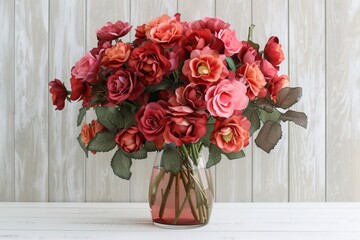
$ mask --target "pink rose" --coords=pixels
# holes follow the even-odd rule
[[[228,75],[228,71],[224,63],[225,57],[224,55],[219,55],[218,52],[213,50],[206,46],[203,50],[194,50],[191,54],[190,59],[185,60],[182,70],[183,74],[192,82],[197,83],[201,83],[205,84],[209,86],[215,83],[224,78]]]
[[[247,63],[246,63],[236,70],[236,72],[237,76],[243,79],[245,82],[248,88],[247,95],[250,99],[251,100],[255,99],[257,97],[262,97],[266,95],[266,91],[265,87],[266,83],[264,76],[256,63],[252,63],[251,65]]]
[[[131,30],[132,26],[127,22],[124,22],[118,21],[114,23],[108,22],[106,24],[96,31],[97,36],[99,40],[106,41],[110,41],[121,37],[125,35]]]
[[[183,144],[190,143],[194,143],[198,141],[202,137],[205,135],[206,131],[207,114],[194,112],[194,113],[184,116],[171,116],[167,121],[165,126],[164,137],[166,143],[170,143],[174,142],[177,146],[181,146]]]
[[[215,124],[213,132],[211,133],[211,137],[210,139],[212,143],[217,145],[222,151],[227,153],[234,152],[238,152],[249,144],[250,130],[251,123],[243,116],[235,116],[235,115],[231,117],[226,119],[217,120]]]
[[[164,140],[163,135],[165,127],[164,125],[164,121],[166,114],[166,112],[162,105],[156,102],[151,102],[146,105],[141,107],[136,114],[135,118],[138,124],[139,129],[144,136],[146,140],[150,141],[154,141],[155,144],[160,147],[163,145]]]
[[[137,81],[136,75],[133,71],[122,69],[120,69],[108,78],[106,86],[108,91],[108,99],[111,103],[115,104],[119,104],[124,101],[128,99],[130,100],[134,100],[139,97],[144,90],[144,86]]]
[[[136,70],[140,80],[145,86],[150,85],[157,84],[161,82],[164,75],[168,72],[171,67],[170,61],[165,57],[163,53],[162,48],[156,44],[151,42],[145,42],[142,46],[134,49],[131,54],[128,62],[130,67]]]
[[[272,64],[265,59],[262,59],[258,64],[260,68],[260,69],[264,76],[266,81],[268,82],[269,81],[275,76],[276,76],[278,71],[274,68]]]
[[[98,74],[100,70],[100,64],[102,57],[103,54],[105,50],[103,49],[100,50],[96,48],[89,52],[78,61],[72,69],[71,74],[75,76],[75,78],[76,78],[83,82],[87,82],[91,84],[96,84],[98,81]],[[98,54],[94,53],[98,52]]]
[[[227,56],[231,56],[239,52],[239,51],[241,47],[241,42],[237,39],[236,34],[237,33],[233,30],[227,29],[222,29],[215,35],[224,42],[225,52],[224,54]]]
[[[248,104],[249,98],[245,95],[247,90],[245,85],[239,81],[226,79],[215,85],[210,87],[207,91],[205,97],[206,102],[207,100],[207,108],[211,115],[217,117],[222,117],[227,118],[233,115],[234,111],[238,110],[242,110],[246,108]]]
[[[52,95],[52,104],[56,106],[56,110],[61,110],[63,109],[65,105],[65,101],[67,97],[67,90],[63,83],[60,80],[56,79],[52,80],[54,81],[49,82],[50,90],[49,90]]]
[[[256,49],[251,46],[249,42],[245,41],[241,41],[240,44],[240,48],[238,53],[238,57],[243,64],[247,63],[249,64],[251,64],[256,60],[262,59],[260,54]]]
[[[288,86],[288,81],[289,83],[288,77],[287,75],[283,75],[279,76],[275,75],[268,83],[268,91],[272,99],[276,102],[276,98],[281,89]]]
[[[125,152],[129,153],[139,151],[142,147],[145,141],[144,137],[136,126],[133,126],[122,130],[116,135],[115,140],[115,141],[120,148]]]
[[[283,45],[279,44],[279,40],[277,37],[273,36],[268,40],[268,41],[265,46],[264,51],[266,58],[270,63],[274,65],[274,66],[278,71],[279,67],[276,65],[278,65],[285,59],[284,54],[282,50],[282,46]]]

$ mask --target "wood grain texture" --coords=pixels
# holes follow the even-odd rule
[[[290,154],[289,165],[289,193],[290,201],[325,201],[325,144],[326,140],[325,133],[325,31],[325,1],[310,1],[312,0],[298,1],[289,1],[289,44],[291,51],[289,58],[289,74],[290,86],[301,86],[303,89],[303,96],[299,103],[294,106],[293,110],[305,112],[309,117],[308,127],[306,130],[292,123],[289,126],[290,138],[289,147]]]
[[[14,65],[15,61],[14,54],[14,2],[11,0],[0,1],[0,20],[1,24],[0,33],[0,46],[6,46],[2,51],[0,58],[0,112],[3,116],[0,122],[0,136],[4,136],[0,140],[0,201],[14,201],[14,124],[14,80]]]
[[[121,201],[129,201],[129,182],[121,179],[114,175],[110,165],[110,162],[116,150],[106,153],[98,153],[95,155],[90,154],[88,159],[86,161],[86,201],[96,202]],[[96,34],[96,30],[102,26],[107,22],[114,22],[118,20],[126,22],[130,22],[130,16],[129,12],[130,8],[130,0],[106,0],[102,1],[92,0],[87,0],[87,13],[86,24],[87,28],[86,47],[88,51],[97,46]],[[93,111],[89,111],[86,117],[86,121],[89,122],[96,117]],[[125,37],[124,40],[126,41],[129,39]]]
[[[77,130],[76,120],[81,103],[70,103],[66,102],[65,108],[61,111],[56,111],[50,102],[49,121],[49,201],[85,201],[85,155],[78,144],[77,139],[79,134]],[[70,79],[70,70],[75,63],[85,52],[85,1],[61,0],[49,1],[49,65],[49,80],[57,78],[64,82],[68,89],[71,90]]]
[[[360,2],[356,0],[337,1],[333,0],[326,1],[326,57],[327,97],[327,176],[327,201],[360,201],[360,110],[359,106],[360,98],[360,73],[359,69],[360,63],[360,30],[359,26],[360,18]]]
[[[173,15],[177,12],[177,0],[154,0],[150,2],[146,0],[131,0],[131,23],[134,29],[138,26],[148,22],[152,19],[156,17],[160,16],[164,14]],[[156,153],[154,152],[148,154],[148,158],[143,160],[133,160],[133,164],[131,168],[132,174],[133,172],[130,182],[130,201],[132,202],[147,201],[148,197],[148,190],[151,173],[156,155]],[[134,34],[131,35],[131,40],[134,40]]]
[[[244,149],[246,157],[241,159],[233,160],[229,160],[224,156],[222,160],[216,167],[216,201],[224,202],[228,201],[233,202],[245,202],[252,201],[252,146],[251,144],[245,149]],[[251,23],[251,1],[245,0],[234,0],[226,1],[216,0],[216,16],[221,18],[230,24],[231,29],[235,30],[240,41],[247,39],[248,28]],[[241,16],[239,16],[239,12],[242,12]]]
[[[15,201],[48,201],[48,103],[49,99],[48,92],[48,0],[42,0],[26,1],[24,0],[15,0],[15,56],[16,60],[15,69],[15,164]]]
[[[253,201],[288,201],[288,124],[282,123],[282,129],[283,133],[282,138],[275,148],[269,155],[254,145],[253,143]],[[254,30],[254,41],[260,43],[261,49],[263,49],[269,37],[274,35],[279,37],[280,42],[283,46],[283,50],[286,58],[280,67],[280,74],[287,74],[288,70],[288,0],[282,0],[265,1],[257,0],[253,0],[253,5],[252,9],[253,13],[253,22],[256,26]],[[257,133],[253,135],[255,140]]]

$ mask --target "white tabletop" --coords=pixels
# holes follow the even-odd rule
[[[360,240],[360,203],[215,203],[213,213],[209,224],[204,227],[184,230],[172,230],[159,228],[152,224],[147,203],[0,203],[0,239],[128,239],[133,240],[140,239],[144,240],[177,239],[185,240],[238,239],[254,239],[259,240],[264,239],[285,240],[298,239],[305,240],[310,239],[325,240],[337,239],[342,240],[351,239]]]

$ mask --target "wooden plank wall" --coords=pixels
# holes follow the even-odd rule
[[[0,124],[0,201],[128,201],[132,202],[146,201],[148,185],[154,154],[145,160],[134,161],[132,169],[134,175],[130,181],[124,181],[114,176],[109,165],[112,154],[96,154],[86,160],[76,141],[79,131],[75,124],[79,104],[68,105],[62,112],[55,112],[48,93],[48,82],[56,77],[69,84],[70,69],[77,59],[96,44],[95,30],[108,21],[122,20],[130,22],[134,27],[162,14],[182,13],[182,19],[188,21],[206,16],[218,16],[231,23],[241,40],[246,38],[248,25],[255,23],[254,39],[263,46],[271,35],[278,35],[287,58],[281,66],[281,73],[289,74],[291,86],[302,86],[304,91],[302,101],[293,109],[307,112],[309,119],[308,129],[304,130],[292,124],[283,124],[283,140],[270,155],[261,152],[253,142],[246,150],[247,158],[231,161],[225,159],[212,170],[216,188],[216,201],[360,201],[360,81],[360,2],[356,0],[320,0],[316,1],[276,0],[263,1],[259,0],[157,0],[153,1],[139,0],[31,0],[0,0],[0,45],[4,46],[0,55],[0,112],[3,116]],[[86,115],[86,121],[90,121],[95,115],[91,112]],[[133,39],[134,29],[131,33],[125,40]]]

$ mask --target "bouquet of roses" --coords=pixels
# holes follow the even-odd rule
[[[277,36],[270,37],[263,50],[252,39],[253,24],[250,28],[247,40],[240,41],[228,23],[218,18],[207,17],[201,20],[186,22],[180,20],[180,13],[174,16],[162,15],[136,28],[135,40],[131,42],[124,42],[120,39],[132,29],[129,23],[120,21],[108,23],[96,31],[98,44],[77,62],[71,71],[71,91],[67,90],[63,83],[56,78],[49,83],[53,103],[58,111],[64,108],[65,100],[82,102],[77,121],[79,127],[82,123],[87,110],[94,109],[97,119],[83,124],[78,140],[86,154],[109,151],[118,148],[111,161],[111,165],[115,175],[128,180],[131,176],[130,168],[132,159],[144,159],[150,151],[163,151],[163,157],[168,159],[163,165],[165,170],[175,173],[180,170],[184,160],[184,155],[196,165],[196,157],[203,147],[209,147],[209,158],[206,166],[211,167],[219,162],[223,153],[229,160],[244,157],[243,148],[249,144],[249,139],[255,131],[260,130],[255,140],[257,146],[267,152],[273,149],[282,135],[280,121],[291,121],[306,128],[307,121],[306,114],[290,110],[284,111],[300,100],[302,89],[288,87],[288,76],[278,74],[280,64],[285,58]]]

